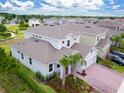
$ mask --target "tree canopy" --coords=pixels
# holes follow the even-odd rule
[[[2,24],[0,24],[0,32],[6,32],[7,30],[6,26],[5,26]]]

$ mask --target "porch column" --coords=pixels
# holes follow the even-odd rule
[[[63,76],[63,67],[61,65],[60,72],[60,77],[62,80]]]
[[[68,70],[68,74],[71,74],[71,65],[69,65]]]
[[[55,70],[55,63],[53,63],[53,73]]]

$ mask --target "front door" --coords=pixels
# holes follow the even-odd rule
[[[65,74],[68,75],[68,67],[66,67],[65,70]]]
[[[67,46],[70,46],[70,40],[67,41]]]

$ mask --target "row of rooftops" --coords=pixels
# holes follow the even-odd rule
[[[51,37],[59,39],[64,39],[68,34],[72,33],[74,35],[78,35],[82,33],[85,33],[95,35],[102,33],[107,32],[107,28],[106,30],[105,28],[96,26],[97,25],[90,24],[86,23],[88,24],[82,24],[71,23],[67,24],[57,25],[49,26],[51,25],[46,25],[42,24],[34,28],[32,28],[28,29],[28,31],[35,34],[39,34],[45,36]]]
[[[60,60],[63,56],[64,55],[68,56],[77,51],[80,51],[83,58],[85,58],[88,53],[90,52],[93,47],[91,46],[89,46],[82,44],[75,43],[71,48],[63,48],[60,50],[57,49],[53,47],[50,43],[46,41],[40,40],[33,38],[29,38],[27,39],[22,41],[16,44],[12,45],[12,47],[20,51],[20,53],[23,53],[28,56],[44,64],[48,64],[50,62],[59,62],[59,58]]]

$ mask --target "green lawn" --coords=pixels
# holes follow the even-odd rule
[[[124,66],[121,66],[109,60],[101,60],[103,61],[99,61],[98,63],[103,65],[111,69],[121,73],[124,73]]]
[[[19,32],[19,27],[18,26],[20,25],[5,25],[9,31],[16,33],[18,30]]]
[[[32,80],[30,82],[34,83],[47,93],[56,93],[55,90],[50,87],[49,87],[46,85],[42,84],[42,83],[37,81],[35,78],[36,77],[34,73],[23,65],[21,64],[20,68],[18,70],[20,75],[21,72],[25,77],[22,77],[25,81],[29,83],[28,81],[30,78]],[[28,78],[29,78],[29,79],[28,79]]]
[[[2,72],[0,74],[0,85],[5,89],[6,93],[35,93],[28,85],[27,83],[26,83],[19,77],[14,73],[10,73]]]
[[[8,36],[2,35],[0,35],[0,39],[4,39],[8,38]]]
[[[13,38],[16,39],[24,39],[24,31],[18,29],[20,28],[18,26],[20,25],[6,25],[7,29],[11,32],[15,33],[17,35]]]
[[[24,31],[18,31],[19,32],[15,34],[17,35],[13,38],[16,39],[24,39]]]
[[[8,45],[1,45],[0,48],[4,48],[5,49],[5,53],[8,54],[10,53],[10,46]]]

